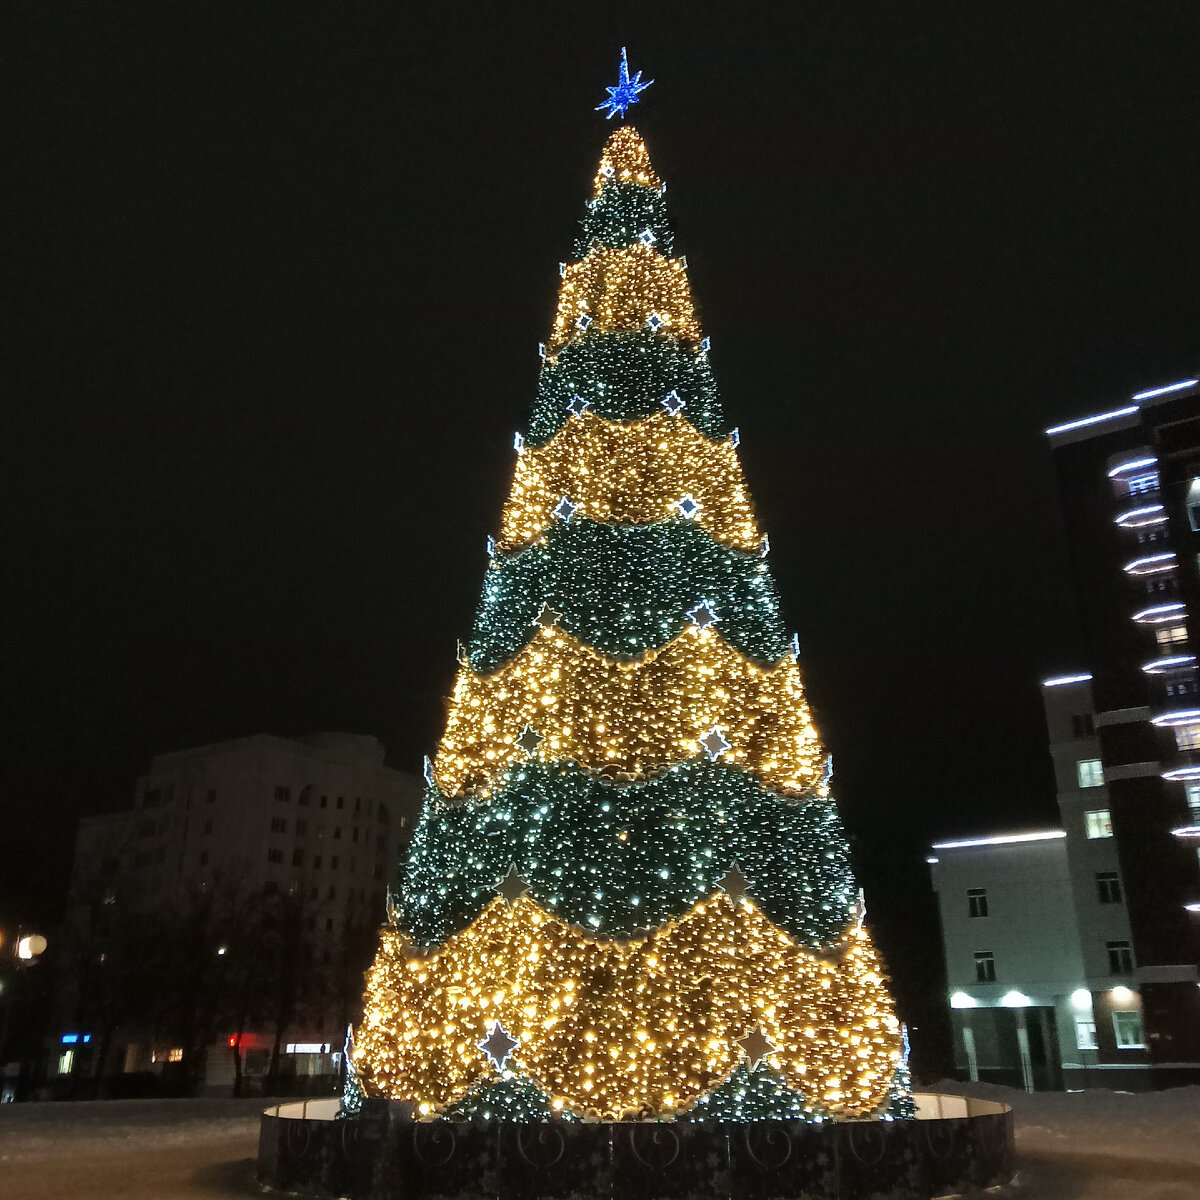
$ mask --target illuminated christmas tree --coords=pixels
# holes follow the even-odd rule
[[[830,787],[828,760],[814,726],[738,458],[738,430],[727,425],[658,179],[639,133],[623,125],[606,141],[572,261],[562,265],[559,299],[526,432],[515,437],[515,479],[494,541],[475,627],[462,659],[403,885],[369,976],[354,1063],[365,1095],[410,1100],[419,1114],[520,1119],[859,1117],[902,1111],[901,1034],[862,916]],[[621,114],[644,84],[625,73],[613,102]]]

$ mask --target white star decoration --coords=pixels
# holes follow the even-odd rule
[[[552,515],[559,520],[568,525],[572,517],[579,507],[564,495],[552,511]]]
[[[576,393],[566,407],[570,413],[575,416],[581,415],[591,405],[589,401]]]
[[[436,786],[433,763],[429,756],[424,756],[423,774],[426,781],[430,786]]]
[[[537,750],[544,738],[527,724],[515,744],[526,753],[532,756]]]
[[[732,744],[727,740],[719,727],[714,726],[711,730],[700,738],[700,744],[710,761],[714,761],[724,753],[730,749]]]
[[[687,615],[696,626],[703,630],[716,623],[718,619],[713,607],[707,600],[702,602],[687,612]]]
[[[753,1071],[767,1056],[777,1049],[762,1030],[760,1026],[756,1026],[752,1031],[742,1038],[737,1040],[736,1044],[742,1049],[750,1066]]]
[[[515,863],[511,863],[507,874],[496,884],[494,890],[504,899],[510,908],[515,901],[528,892],[528,886],[518,873]]]
[[[697,516],[701,509],[700,503],[688,493],[675,503],[674,508],[678,511],[680,515],[686,519],[693,519]]]
[[[678,414],[685,406],[685,402],[679,395],[677,391],[671,390],[661,402],[662,406],[668,414],[673,416]]]
[[[719,887],[723,889],[735,903],[747,894],[748,882],[741,871],[738,863],[735,861],[724,877],[717,881]]]
[[[548,628],[557,624],[561,617],[561,614],[552,609],[548,602],[544,602],[541,610],[533,623],[543,628]]]
[[[519,1040],[512,1037],[504,1029],[500,1021],[491,1021],[488,1037],[476,1045],[483,1052],[497,1070],[503,1071],[506,1061],[519,1044]]]

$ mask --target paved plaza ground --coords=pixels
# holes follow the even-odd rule
[[[261,1101],[120,1101],[0,1106],[0,1197],[9,1200],[223,1200],[264,1196],[253,1175]],[[1110,1092],[1026,1095],[1003,1088],[944,1085],[939,1090],[964,1092],[1013,1104],[1017,1118],[1018,1176],[1012,1185],[989,1194],[1001,1200],[1200,1200],[1200,1087],[1140,1096]]]

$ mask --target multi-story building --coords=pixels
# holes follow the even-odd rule
[[[934,882],[939,892],[959,1060],[972,1074],[1025,1068],[1015,1036],[984,1064],[979,1057],[978,1026],[995,1018],[977,1010],[997,1005],[1052,1008],[1057,1032],[1046,1048],[1068,1086],[1081,1076],[1146,1087],[1200,1082],[1200,680],[1197,668],[1200,613],[1200,379],[1137,393],[1127,405],[1047,429],[1054,457],[1089,671],[1045,681],[1044,697],[1063,828],[1041,834],[1042,877],[1059,879],[1059,908],[1034,912],[1016,896],[970,917],[971,877],[988,873],[998,894],[1016,889],[1017,847],[1033,844],[986,838],[935,847]],[[990,968],[971,957],[1015,932],[1024,936],[1007,963],[998,955]],[[1062,949],[1056,961],[1037,953],[1044,928],[1051,928]],[[974,1064],[965,1043],[975,1043]]]
[[[335,1074],[348,1011],[356,1007],[361,981],[355,969],[343,970],[350,939],[364,940],[385,919],[386,899],[420,809],[422,790],[418,778],[385,765],[383,746],[371,736],[322,732],[296,741],[264,734],[157,756],[137,786],[133,809],[83,820],[79,825],[68,924],[77,960],[58,1006],[61,1072],[79,1071],[78,1057],[86,1055],[93,1071],[103,1038],[91,1015],[117,940],[130,938],[126,926],[146,923],[152,913],[167,913],[201,943],[201,915],[213,945],[202,952],[231,958],[213,962],[213,972],[230,969],[235,940],[221,932],[254,929],[267,913],[279,912],[279,936],[291,936],[301,975],[283,1006],[291,1015],[283,1041],[291,1069],[301,1074]],[[103,1069],[142,1072],[182,1056],[184,1048],[162,1043],[161,1033],[114,1016]],[[275,1037],[260,1012],[247,1003],[247,1023],[214,1029],[214,1045],[236,1044],[248,1074],[262,1074]],[[232,1055],[207,1054],[205,1084],[219,1087],[233,1077]]]

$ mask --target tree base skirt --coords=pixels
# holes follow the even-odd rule
[[[257,1178],[266,1187],[299,1195],[347,1197],[354,1200],[832,1200],[878,1197],[918,1200],[1005,1184],[1012,1178],[1014,1154],[1012,1109],[996,1102],[917,1092],[916,1120],[805,1123],[801,1121],[722,1122],[524,1123],[491,1120],[414,1122],[407,1104],[367,1100],[359,1116],[337,1120],[337,1099],[294,1102],[268,1108],[261,1119]]]

